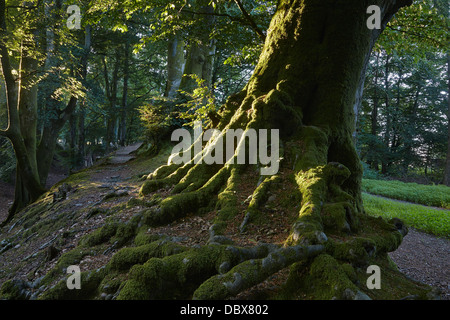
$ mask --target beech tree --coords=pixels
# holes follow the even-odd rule
[[[8,124],[7,128],[0,133],[8,138],[12,142],[17,160],[17,167],[16,165],[17,176],[14,207],[20,207],[36,199],[45,191],[40,182],[37,164],[36,152],[37,94],[37,88],[34,75],[38,67],[38,62],[34,52],[36,32],[37,29],[35,24],[28,25],[30,33],[30,37],[21,41],[19,72],[13,72],[14,68],[8,51],[7,40],[10,39],[7,31],[6,20],[6,8],[5,1],[0,1],[0,26],[1,38],[0,46],[1,64],[7,96]],[[25,16],[29,18],[34,12],[33,8],[24,6]]]

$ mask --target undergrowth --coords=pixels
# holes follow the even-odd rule
[[[395,217],[399,218],[408,226],[439,236],[450,238],[450,211],[437,209],[413,204],[403,203],[397,201],[386,199],[363,193],[363,201],[366,212],[370,215],[375,217],[380,216],[388,220]]]
[[[392,181],[368,179],[363,179],[362,188],[363,191],[369,193],[388,197],[394,199],[406,201],[429,206],[432,206],[450,209],[450,187],[443,185],[425,185],[414,183],[409,183],[393,180]]]

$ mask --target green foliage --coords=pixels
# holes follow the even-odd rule
[[[387,220],[394,218],[399,218],[407,225],[423,231],[437,235],[437,236],[450,237],[450,211],[430,208],[418,205],[403,203],[393,200],[385,199],[375,196],[363,193],[363,201],[366,212],[370,215],[376,217],[380,216]]]
[[[406,176],[411,172],[419,169],[436,182],[442,180],[441,164],[446,155],[447,145],[447,114],[448,108],[447,97],[446,60],[444,56],[430,49],[425,58],[416,58],[400,50],[390,54],[384,51],[374,53],[369,66],[366,77],[366,86],[358,120],[358,147],[361,159],[372,169],[376,172],[381,169],[384,175]]]
[[[163,103],[146,104],[139,107],[138,110],[140,115],[140,119],[142,124],[145,128],[144,133],[144,140],[154,144],[160,140],[161,136],[167,129],[171,122],[167,110],[167,105],[163,99]]]
[[[423,185],[415,183],[406,183],[399,181],[387,181],[381,180],[363,179],[362,191],[391,198],[425,205],[450,209],[450,187],[443,185]]]
[[[379,174],[377,171],[370,168],[368,164],[364,162],[361,162],[361,164],[363,168],[363,179],[378,179],[380,175]]]
[[[205,80],[200,78],[194,74],[189,75],[184,75],[192,78],[196,82],[197,86],[192,92],[183,91],[179,92],[186,97],[187,97],[187,101],[176,106],[181,110],[177,112],[178,118],[179,118],[189,122],[184,124],[193,127],[195,121],[201,121],[205,127],[209,125],[211,121],[207,115],[218,110],[215,104],[215,99],[210,88],[209,89],[205,83]]]
[[[386,49],[391,53],[395,52],[400,48],[405,52],[418,58],[423,57],[432,49],[433,51],[437,50],[443,52],[448,51],[450,38],[449,31],[448,1],[444,0],[416,0],[413,5],[401,9],[390,22],[378,41],[377,46]]]

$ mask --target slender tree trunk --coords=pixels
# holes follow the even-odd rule
[[[121,106],[120,116],[119,133],[119,140],[121,146],[125,146],[126,142],[126,137],[127,129],[126,131],[127,117],[127,112],[128,104],[127,100],[128,96],[128,87],[129,75],[130,53],[130,41],[127,36],[124,48],[125,52],[123,64],[123,86]]]
[[[374,87],[373,108],[371,114],[371,128],[372,142],[370,146],[370,151],[371,157],[370,164],[372,169],[378,171],[378,154],[376,150],[378,149],[377,143],[378,127],[378,112],[379,104],[378,87],[379,69],[378,71],[379,63],[379,59],[380,53],[378,52],[376,57],[375,72]]]
[[[119,59],[120,53],[118,49],[116,49],[114,62],[114,66],[111,83],[109,80],[108,70],[107,68],[106,59],[103,60],[104,66],[104,74],[105,80],[106,92],[109,102],[109,109],[107,112],[108,115],[106,121],[106,149],[107,151],[111,150],[117,142],[116,127],[117,129],[117,99],[118,77],[119,68],[120,64]]]
[[[383,156],[382,165],[382,173],[385,174],[388,172],[391,150],[390,146],[391,138],[391,118],[392,116],[390,110],[389,76],[389,61],[390,57],[388,54],[386,58],[384,83],[385,85],[385,109],[386,119],[384,139],[385,148],[385,152]]]
[[[448,186],[450,186],[450,53],[447,53],[447,68],[448,88],[448,112],[447,116],[448,120],[448,143],[447,154],[446,159],[444,176],[443,183]]]
[[[167,69],[168,77],[164,96],[170,98],[170,99],[174,98],[180,86],[181,80],[184,72],[186,60],[185,59],[185,52],[184,54],[185,43],[179,35],[174,35],[168,42],[168,48]]]
[[[407,155],[403,161],[404,171],[406,175],[409,165],[413,156],[413,133],[410,129],[403,132],[403,139],[405,146],[405,154]],[[410,123],[415,126],[417,119],[417,113],[419,102],[420,93],[422,89],[422,85],[418,84],[414,97],[414,99],[407,118]]]
[[[43,186],[46,184],[47,179],[53,159],[55,148],[59,134],[67,121],[73,116],[77,106],[78,99],[75,95],[71,97],[64,109],[60,110],[57,102],[49,96],[47,100],[47,112],[53,113],[54,117],[45,124],[37,151],[37,156],[40,180]],[[87,75],[87,69],[89,53],[91,46],[91,26],[87,25],[85,29],[84,49],[79,61],[79,65],[75,67],[76,70],[75,75],[83,84]],[[82,132],[73,126],[73,136],[78,130],[78,141],[72,141],[73,146],[78,145],[78,149],[75,156],[82,159],[84,152],[84,129]],[[79,119],[79,125],[84,127],[84,110],[80,108]],[[55,55],[51,55],[51,61],[52,61]],[[53,61],[48,63],[53,66]],[[53,90],[49,94],[50,96],[53,92]]]

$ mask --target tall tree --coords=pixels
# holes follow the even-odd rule
[[[30,22],[25,27],[29,37],[21,40],[20,61],[18,78],[14,73],[9,48],[7,42],[12,35],[7,28],[6,15],[6,5],[4,0],[0,2],[0,44],[1,66],[7,94],[8,125],[6,130],[1,130],[0,134],[6,136],[12,143],[17,160],[16,173],[15,201],[12,210],[14,211],[37,199],[45,190],[40,183],[36,155],[37,94],[36,73],[38,65],[36,58],[36,21],[35,17],[37,8],[27,4],[21,9]]]

